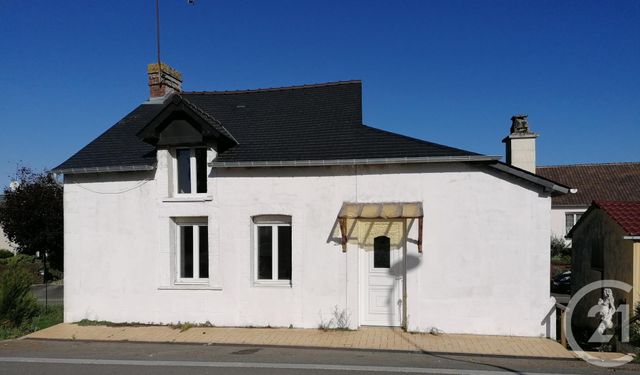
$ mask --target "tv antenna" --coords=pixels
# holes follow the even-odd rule
[[[156,20],[157,52],[157,59],[158,69],[159,73],[161,71],[160,42],[160,13],[159,0],[155,0],[156,14]],[[193,5],[195,4],[195,0],[187,0],[188,5]]]

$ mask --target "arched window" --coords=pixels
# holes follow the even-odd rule
[[[386,236],[379,236],[374,239],[374,268],[390,268],[390,238]]]

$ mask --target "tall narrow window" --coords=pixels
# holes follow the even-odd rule
[[[196,171],[197,193],[207,193],[207,170],[206,149],[202,148],[196,148],[195,151]]]
[[[374,239],[374,268],[390,268],[390,238],[385,236],[379,236]]]
[[[178,193],[183,194],[187,194],[191,193],[191,176],[190,157],[191,153],[190,149],[179,149],[176,151],[177,167]]]
[[[208,247],[208,226],[200,225],[202,226],[198,226],[199,234],[199,246],[198,250],[199,254],[198,261],[199,259],[199,278],[209,278],[209,263],[208,258],[209,254]]]
[[[272,279],[273,261],[273,231],[271,226],[261,225],[257,227],[258,239],[258,279],[264,280],[267,279]]]
[[[278,280],[291,280],[291,254],[292,250],[291,243],[291,226],[278,226]]]
[[[255,278],[257,282],[274,282],[279,283],[284,282],[289,284],[292,277],[292,240],[291,221],[289,216],[279,216],[262,216],[254,218],[255,268]]]
[[[583,213],[575,212],[573,213],[566,213],[565,220],[565,232],[568,234],[573,227],[581,217]]]
[[[207,192],[207,152],[206,148],[179,148],[175,150],[176,190],[177,194],[199,194]]]
[[[177,270],[176,280],[179,282],[206,282],[209,277],[209,257],[208,234],[208,227],[206,223],[206,219],[196,219],[176,218],[177,232],[176,260]]]
[[[193,278],[193,259],[194,261],[193,252],[194,247],[193,238],[194,234],[192,226],[183,225],[185,226],[180,226],[180,278],[184,279],[188,279]]]

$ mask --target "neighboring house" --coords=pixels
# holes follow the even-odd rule
[[[351,81],[268,89],[208,92],[181,92],[181,74],[162,64],[162,81],[155,64],[148,69],[152,97],[57,168],[64,176],[65,254],[65,322],[93,319],[120,322],[210,322],[218,326],[269,326],[314,328],[333,319],[333,311],[347,313],[350,329],[364,325],[405,326],[411,331],[428,331],[434,327],[451,333],[554,336],[555,300],[549,296],[549,231],[551,196],[568,192],[570,188],[484,155],[403,136],[362,124],[361,81]],[[531,138],[525,116],[516,116],[506,143],[514,160],[530,160]]]
[[[3,231],[1,225],[0,228],[0,249],[10,250],[11,251],[15,253],[16,245],[11,242],[8,239],[5,235]],[[4,200],[4,195],[0,195],[0,204],[1,206]]]
[[[538,167],[536,173],[547,178],[577,189],[577,193],[555,196],[552,199],[551,228],[552,235],[562,238],[567,234],[594,200],[625,201],[640,201],[640,162],[635,162],[623,163],[588,164],[548,166]]]
[[[613,290],[617,305],[623,302],[635,307],[640,301],[640,201],[627,202],[619,201],[595,201],[569,233],[572,240],[573,251],[572,262],[572,291],[576,292],[584,286],[594,281],[607,280],[615,280],[625,282],[634,288],[627,293],[619,289]],[[597,292],[586,296],[585,308],[595,305],[600,296]],[[591,324],[597,324],[597,319],[586,319],[586,311],[580,311],[574,314],[583,324],[591,320]]]

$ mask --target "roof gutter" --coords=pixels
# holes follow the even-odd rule
[[[538,176],[534,174],[515,168],[507,164],[501,163],[496,163],[489,166],[500,171],[539,185],[543,186],[547,192],[555,192],[563,194],[572,193],[578,192],[576,190],[566,186],[555,183],[554,182]]]
[[[52,172],[60,174],[85,174],[92,173],[115,172],[147,171],[154,170],[156,166],[150,165],[133,165],[131,166],[113,166],[101,167],[79,168],[66,168],[54,169]]]
[[[624,236],[623,239],[626,240],[640,241],[640,236]]]
[[[422,163],[435,163],[458,162],[495,161],[499,160],[500,156],[471,155],[469,156],[447,156],[425,157],[382,158],[356,159],[309,160],[275,161],[258,161],[236,162],[220,162],[214,161],[209,163],[209,166],[218,168],[267,167],[298,167],[302,166],[306,167],[315,166],[332,166],[365,165],[395,164]]]

